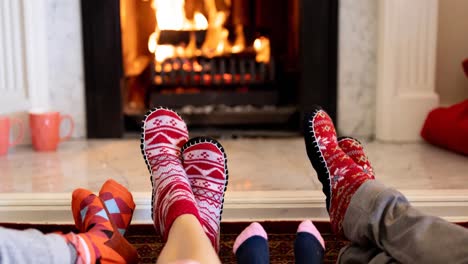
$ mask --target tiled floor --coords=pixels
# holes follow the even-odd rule
[[[67,195],[76,187],[86,187],[96,192],[105,180],[111,177],[127,186],[132,192],[144,195],[149,194],[151,186],[148,173],[140,152],[138,140],[127,139],[123,140],[101,140],[64,142],[56,153],[35,153],[28,147],[18,147],[7,156],[0,157],[0,203],[5,204],[12,197],[34,197],[37,192],[44,198],[45,193]],[[281,193],[287,197],[304,196],[310,193],[319,194],[321,187],[307,158],[302,138],[287,138],[285,139],[238,139],[220,140],[227,151],[230,180],[228,188],[227,204],[230,198],[241,200],[245,198],[246,203],[251,199],[250,195],[257,193],[264,193],[264,197],[275,197],[275,193]],[[403,191],[415,190],[428,195],[435,193],[444,195],[468,193],[468,158],[424,144],[389,144],[374,142],[369,143],[363,142],[376,172],[376,177],[388,185],[393,186]]]

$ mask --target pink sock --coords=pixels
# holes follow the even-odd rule
[[[302,232],[306,232],[312,234],[320,243],[325,250],[325,243],[320,233],[315,226],[310,220],[305,220],[298,226],[297,233]]]
[[[251,237],[256,236],[260,236],[266,239],[267,241],[267,234],[266,232],[260,224],[256,222],[253,222],[240,233],[237,237],[235,241],[233,246],[233,250],[234,254],[235,254],[237,250],[245,241]]]

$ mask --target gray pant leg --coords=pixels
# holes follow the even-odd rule
[[[376,247],[365,248],[361,247],[356,244],[351,244],[341,249],[338,258],[337,263],[350,264],[362,264],[366,263],[371,264],[394,264],[399,263],[393,258],[384,251]]]
[[[70,248],[64,239],[59,234],[49,234],[45,235],[37,230],[31,229],[21,231],[0,227],[0,263],[4,264],[15,263],[21,264],[25,263],[64,264],[71,263],[71,259]]]
[[[468,263],[468,230],[437,217],[425,215],[411,206],[403,194],[376,181],[367,181],[358,190],[352,198],[343,222],[343,229],[346,237],[356,244],[363,248],[369,248],[376,247],[385,252],[399,262],[404,263]]]

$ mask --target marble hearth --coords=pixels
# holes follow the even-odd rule
[[[71,192],[76,188],[82,187],[97,191],[106,179],[112,178],[127,186],[134,196],[137,206],[133,223],[151,223],[150,213],[151,187],[148,173],[140,153],[138,140],[80,140],[63,143],[57,153],[35,153],[28,147],[20,147],[7,156],[0,158],[0,173],[1,177],[0,194],[0,222],[55,223],[73,223],[70,207]],[[225,203],[225,210],[223,221],[298,219],[328,220],[320,185],[306,156],[302,138],[288,138],[286,139],[254,139],[220,140],[227,152],[230,177]],[[408,144],[368,143],[364,143],[379,180],[402,191],[414,205],[421,210],[454,221],[468,221],[468,181],[466,180],[468,168],[467,157],[461,156],[421,143]]]

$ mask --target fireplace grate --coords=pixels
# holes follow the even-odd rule
[[[242,54],[234,54],[230,56],[226,56],[210,58],[203,57],[185,58],[170,58],[159,64],[152,64],[153,74],[152,79],[154,85],[165,88],[176,87],[233,87],[237,88],[245,86],[260,86],[269,85],[274,82],[275,71],[273,59],[266,63],[256,61],[254,56],[242,56]]]

